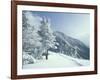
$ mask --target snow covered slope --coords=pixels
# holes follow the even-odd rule
[[[63,54],[57,53],[59,54],[49,51],[49,53],[48,60],[47,60],[44,58],[43,60],[39,60],[35,63],[33,64],[29,64],[23,65],[23,69],[37,68],[59,68],[70,67],[74,67],[87,66],[89,65],[89,60],[76,59],[69,56],[67,56]]]
[[[83,58],[84,59],[88,59],[89,61],[89,55],[90,57],[89,52],[89,48],[81,41],[77,39],[71,37],[63,33],[64,32],[55,31],[54,34],[56,37],[56,42],[60,44],[55,46],[57,46],[57,49],[50,49],[53,51],[62,53],[66,55],[68,55],[72,57]],[[75,51],[76,53],[76,50],[78,54],[76,55]]]

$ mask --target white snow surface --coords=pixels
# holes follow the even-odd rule
[[[81,59],[73,58],[69,56],[63,55],[65,54],[57,53],[49,51],[49,54],[48,59],[47,61],[44,57],[43,60],[39,60],[37,61],[33,64],[27,64],[23,65],[23,69],[27,69],[38,68],[59,68],[72,67],[78,67],[85,66],[89,66],[90,62],[89,60],[85,60]]]

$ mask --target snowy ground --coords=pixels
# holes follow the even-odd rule
[[[69,67],[73,67],[84,66],[88,66],[89,64],[89,60],[76,59],[65,55],[63,54],[56,53],[52,52],[49,52],[50,56],[49,54],[48,59],[47,61],[45,58],[42,60],[35,62],[37,63],[31,64],[23,65],[23,69],[37,68],[56,68],[54,67],[58,68]]]

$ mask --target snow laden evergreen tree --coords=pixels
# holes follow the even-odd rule
[[[76,45],[74,48],[75,50],[73,56],[74,58],[78,58],[82,59],[83,58],[79,55],[78,51],[79,49]]]
[[[34,60],[36,59],[33,59],[37,57],[37,54],[39,57],[38,53],[39,55],[38,49],[41,45],[41,41],[40,43],[41,38],[38,34],[39,27],[38,29],[39,25],[38,21],[39,23],[39,18],[34,17],[31,12],[26,12],[28,11],[24,12],[23,11],[22,18],[23,26],[22,24],[23,28],[22,26],[22,40],[23,54],[23,64],[30,63],[34,63]]]
[[[46,57],[47,60],[48,58],[48,50],[51,48],[55,48],[55,42],[56,40],[54,35],[53,34],[52,28],[51,30],[50,20],[44,17],[43,16],[41,23],[39,34],[41,36],[42,40],[41,39],[42,45],[42,51],[43,51],[41,55],[42,57],[43,53]]]

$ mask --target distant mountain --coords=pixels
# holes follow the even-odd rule
[[[63,53],[63,54],[71,56],[77,58],[89,59],[89,51],[90,53],[89,49],[84,43],[77,39],[71,38],[73,37],[68,36],[61,32],[55,31],[57,32],[52,33],[56,36],[56,40],[57,44],[56,43],[57,48],[55,49],[49,49],[55,52]]]

